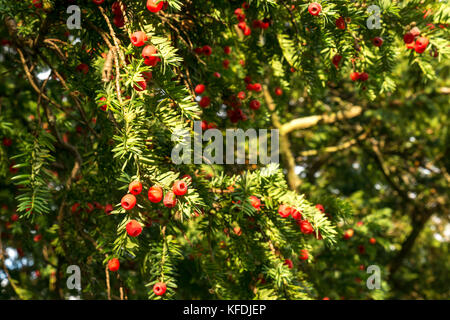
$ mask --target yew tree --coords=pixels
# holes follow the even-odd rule
[[[226,0],[84,0],[34,0],[18,1],[0,0],[0,138],[0,267],[1,299],[66,299],[73,295],[86,299],[324,299],[448,298],[448,233],[450,169],[449,101],[450,5],[430,0],[395,1],[391,0],[366,1]],[[218,130],[224,139],[231,129],[269,129],[270,152],[279,154],[279,161],[253,163],[250,158],[263,152],[250,141],[245,142],[246,160],[241,162],[211,161],[205,153],[175,162],[174,152],[186,139],[199,142],[203,152],[218,141],[203,137],[198,131]],[[373,289],[367,282],[369,265],[380,269],[380,287]],[[67,278],[80,271],[80,287],[69,287]]]

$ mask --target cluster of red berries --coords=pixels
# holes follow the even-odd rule
[[[242,9],[241,8],[237,8],[234,12],[235,15],[238,21],[238,28],[242,30],[244,35],[247,36],[251,34],[251,28],[247,25],[246,20],[245,22],[246,17]]]
[[[213,129],[217,128],[217,125],[214,123],[213,122],[209,123],[207,121],[203,120],[202,120],[201,124],[201,128],[203,131],[209,129]]]
[[[202,96],[201,100],[199,102],[199,106],[203,108],[207,108],[210,105],[211,101],[209,97],[207,96]],[[200,95],[203,94],[206,88],[207,87],[203,84],[199,84],[194,88],[195,93]]]
[[[162,199],[165,207],[172,208],[176,205],[177,201],[176,196],[182,196],[186,194],[188,189],[188,184],[183,180],[178,180],[174,182],[172,187],[172,191],[167,192],[164,196],[163,189],[159,186],[153,186],[149,189],[148,194],[148,199],[153,203],[159,203]],[[142,183],[138,181],[132,181],[129,186],[129,193],[122,198],[121,203],[122,207],[126,210],[132,210],[136,204],[136,195],[139,195],[142,191]],[[182,178],[190,180],[190,176],[186,176]]]
[[[292,216],[299,226],[302,233],[306,234],[310,234],[314,232],[314,229],[311,224],[308,220],[303,220],[301,211],[299,211],[292,207],[284,204],[279,205],[278,213],[279,213],[281,217],[286,218],[290,216]],[[318,238],[321,239],[321,236]]]
[[[290,216],[291,216],[296,220],[301,220],[302,217],[301,212],[300,212],[294,208],[284,204],[282,204],[279,206],[278,213],[279,213],[281,217],[286,218]]]
[[[201,54],[205,55],[206,56],[210,56],[212,53],[212,49],[209,45],[205,45],[202,47],[198,47],[194,49],[195,53],[200,55]]]
[[[351,72],[350,75],[350,77],[352,81],[356,81],[358,80],[364,82],[368,80],[369,78],[369,74],[365,72],[360,73],[358,72]]]
[[[429,42],[428,38],[424,37],[419,37],[421,33],[419,28],[415,27],[412,28],[412,29],[405,34],[403,38],[406,45],[408,49],[414,49],[416,52],[420,54],[424,52],[428,46]]]

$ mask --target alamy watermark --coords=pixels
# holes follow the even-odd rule
[[[371,265],[367,267],[367,273],[371,274],[368,278],[366,282],[366,285],[369,290],[380,289],[381,289],[381,271],[379,266],[375,265]]]

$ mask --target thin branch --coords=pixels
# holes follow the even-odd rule
[[[311,116],[295,119],[283,125],[280,129],[280,134],[286,134],[296,130],[309,128],[314,126],[321,122],[326,124],[330,124],[340,120],[353,118],[361,115],[363,111],[362,107],[358,106],[354,106],[349,109],[344,111],[340,111],[335,113]]]

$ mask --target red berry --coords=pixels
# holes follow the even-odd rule
[[[278,214],[279,213],[281,217],[286,218],[290,216],[292,212],[290,207],[286,205],[282,204],[282,206],[281,204],[278,210]]]
[[[376,243],[376,239],[372,237],[372,238],[369,239],[369,241],[371,244],[375,244]]]
[[[166,193],[166,194],[164,197],[163,203],[165,207],[171,208],[175,207],[176,203],[177,203],[177,199],[175,195],[171,190],[170,192]]]
[[[112,4],[111,9],[112,13],[116,16],[118,15],[122,15],[122,12],[120,4],[118,1],[117,1]],[[124,9],[126,9],[125,3],[124,5]]]
[[[80,64],[76,67],[76,71],[80,72],[84,74],[87,74],[89,71],[89,66],[87,64],[83,63]]]
[[[153,287],[153,291],[155,294],[155,295],[159,296],[163,295],[166,291],[166,285],[165,283],[157,282]]]
[[[153,13],[157,13],[158,12],[162,9],[164,5],[163,1],[158,2],[158,0],[147,0],[147,2],[146,6],[149,11]]]
[[[201,84],[198,84],[195,88],[195,93],[200,94],[202,94],[205,90],[205,85]]]
[[[344,234],[344,239],[348,239],[352,237],[354,234],[354,230],[352,229],[348,229]]]
[[[132,237],[135,237],[140,235],[142,231],[142,227],[139,222],[135,220],[132,220],[127,223],[126,228],[127,234]]]
[[[200,107],[205,108],[209,106],[210,102],[210,98],[206,96],[205,96],[203,97],[202,97],[199,103]]]
[[[127,194],[121,199],[121,203],[122,207],[126,210],[130,210],[135,206],[136,202],[136,200],[135,196],[131,194]]]
[[[305,249],[301,249],[299,259],[304,260],[308,260],[308,251]]]
[[[415,48],[415,42],[414,41],[408,44],[406,44],[407,49],[411,49],[411,50]]]
[[[204,54],[208,56],[210,56],[212,53],[212,48],[210,46],[206,45],[204,45],[202,49],[203,53]]]
[[[158,51],[157,48],[152,45],[148,45],[146,46],[145,46],[142,52],[142,57],[144,58],[144,62],[146,65],[155,66],[160,60],[161,59],[157,56],[156,55]]]
[[[39,242],[41,240],[42,236],[43,235],[38,234],[34,236],[33,241],[35,242]]]
[[[146,82],[149,82],[152,78],[152,72],[150,71],[146,71],[148,72],[142,72],[142,75]]]
[[[337,54],[335,55],[334,55],[332,59],[332,63],[334,64],[337,69],[340,61],[341,61],[342,57],[341,55]]]
[[[12,139],[6,137],[4,138],[3,139],[3,144],[4,146],[9,147],[12,145]]]
[[[346,29],[346,24],[345,20],[342,16],[338,18],[335,22],[337,28],[342,30]]]
[[[425,37],[420,37],[416,40],[415,45],[415,47],[414,48],[416,52],[421,54],[422,53],[425,51],[429,43],[429,40]]]
[[[201,124],[201,128],[203,131],[208,129],[208,123],[206,121],[202,120]]]
[[[369,74],[365,72],[361,73],[359,76],[359,80],[363,82],[368,80],[369,78]]]
[[[291,208],[291,216],[296,220],[301,220],[302,216],[300,211],[296,210],[295,208]]]
[[[309,4],[308,9],[309,13],[314,16],[318,16],[322,9],[322,8],[320,4],[316,2],[312,2],[314,3]]]
[[[213,76],[217,78],[220,78],[221,76],[221,74],[217,72],[214,72]]]
[[[247,26],[246,22],[244,21],[238,23],[238,28],[244,31]]]
[[[224,59],[226,60],[223,60],[223,67],[226,69],[228,69],[230,62],[228,59]]]
[[[250,76],[246,76],[244,79],[244,82],[248,84],[250,84],[252,80]]]
[[[113,207],[111,204],[108,204],[106,205],[104,210],[107,215],[110,215],[114,208]]]
[[[243,100],[245,99],[246,95],[244,91],[242,91],[237,94],[238,99]]]
[[[174,182],[172,189],[176,196],[181,196],[185,195],[188,189],[188,187],[185,181],[179,180]]]
[[[134,195],[137,195],[141,193],[142,191],[142,183],[138,181],[134,181],[129,184],[129,192]]]
[[[76,203],[72,205],[71,210],[72,213],[76,213],[78,210],[79,212],[78,208],[79,210],[80,204],[78,203]]]
[[[260,103],[258,100],[253,100],[249,103],[249,107],[253,110],[257,110],[259,109],[261,104]]]
[[[153,203],[158,203],[162,200],[163,196],[163,189],[159,186],[153,186],[149,189],[148,194],[148,199]]]
[[[183,179],[183,180],[187,181],[188,185],[192,183],[192,178],[191,176],[186,174],[187,175],[183,175],[181,179]]]
[[[87,208],[87,212],[90,213],[94,210],[94,206],[90,203],[88,203],[86,204]]]
[[[109,271],[114,272],[118,271],[120,266],[120,263],[118,259],[116,258],[112,258],[108,263],[108,267]]]
[[[275,93],[277,96],[281,96],[283,93],[282,89],[278,87],[275,89]]]
[[[99,5],[103,4],[104,0],[92,0],[93,3],[97,5]]]
[[[137,84],[133,86],[135,90],[139,91],[143,91],[146,90],[147,86],[147,85],[146,81],[140,81],[138,82],[137,83]]]
[[[114,16],[113,21],[113,22],[116,27],[121,28],[124,26],[124,18],[122,14]]]
[[[244,30],[244,34],[245,36],[249,36],[251,34],[251,30],[250,27],[246,26]]]
[[[143,46],[148,39],[147,35],[145,32],[141,31],[137,31],[133,33],[131,37],[131,41],[133,45],[139,47]]]
[[[312,226],[309,221],[305,220],[301,220],[299,224],[300,226],[301,232],[305,234],[309,234],[314,232],[314,230]]]
[[[365,252],[365,247],[363,245],[359,245],[358,248],[358,249],[360,253],[360,254],[364,254]]]
[[[293,267],[293,263],[291,259],[285,259],[284,265],[287,265],[289,269],[292,269]]]
[[[207,127],[209,129],[216,129],[217,127],[218,126],[214,123],[209,123]]]
[[[236,16],[238,21],[240,22],[245,21],[246,17],[245,14],[240,14]]]
[[[403,38],[405,43],[408,44],[413,43],[415,37],[411,32],[407,32],[404,36]]]
[[[357,72],[352,72],[350,75],[350,77],[352,81],[356,81],[360,78],[360,74]]]
[[[237,236],[241,236],[242,234],[242,229],[238,226],[236,227],[235,228],[234,226],[233,231]]]
[[[227,46],[225,46],[224,49],[224,53],[228,55],[231,53],[231,47]]]
[[[258,92],[260,92],[262,89],[262,87],[260,83],[254,83],[253,86],[253,91]]]
[[[261,202],[261,200],[255,196],[250,196],[249,199],[251,204],[256,210],[260,210]]]
[[[383,39],[380,37],[375,37],[372,41],[374,45],[374,46],[379,47],[383,44]]]
[[[11,221],[15,222],[19,219],[19,215],[17,214],[13,214],[11,217]]]

